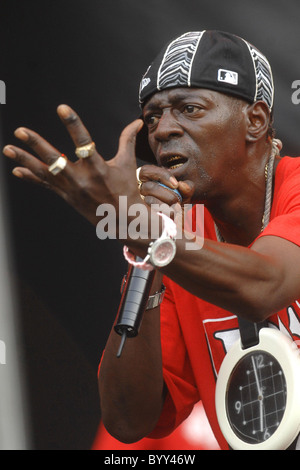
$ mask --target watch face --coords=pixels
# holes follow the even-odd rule
[[[247,443],[251,444],[260,443],[269,439],[279,426],[282,420],[285,411],[286,403],[286,380],[279,362],[270,354],[264,351],[257,350],[246,355],[238,362],[231,375],[228,382],[226,398],[227,417],[234,432],[240,439]]]
[[[158,240],[154,242],[151,250],[151,256],[150,258],[152,263],[156,266],[165,266],[171,262],[175,255],[176,251],[176,246],[174,240],[170,239],[164,240]]]

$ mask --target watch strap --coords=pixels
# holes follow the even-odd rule
[[[159,291],[154,294],[149,296],[145,310],[149,310],[155,308],[161,304],[163,300],[166,288],[163,283],[162,286],[161,291]],[[122,295],[127,281],[127,279],[128,273],[123,276],[123,278],[121,283],[121,287],[120,291]]]
[[[149,310],[157,307],[162,303],[164,296],[166,288],[163,284],[162,286],[162,290],[158,292],[157,292],[153,295],[151,295],[149,296],[146,308],[146,310]]]

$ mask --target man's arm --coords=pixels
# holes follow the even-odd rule
[[[162,371],[162,366],[160,332],[160,308],[158,307],[144,312],[139,334],[134,338],[128,338],[120,357],[117,357],[121,337],[112,328],[101,363],[99,378],[99,384],[102,420],[106,428],[115,438],[127,443],[134,442],[148,435],[153,429],[160,415],[164,400],[164,385]],[[161,276],[158,272],[151,288],[153,293],[161,290],[162,282]]]
[[[258,239],[253,245],[251,249],[229,244],[224,244],[205,239],[203,248],[196,252],[186,251],[181,242],[177,243],[178,254],[172,264],[163,269],[164,273],[191,293],[205,300],[246,319],[257,322],[264,320],[274,313],[282,309],[300,297],[300,247],[284,239],[273,236],[266,236]]]

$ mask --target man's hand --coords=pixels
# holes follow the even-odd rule
[[[17,129],[14,134],[21,142],[27,145],[39,158],[16,146],[8,145],[3,150],[4,155],[16,161],[18,165],[13,171],[14,175],[25,180],[45,186],[51,189],[60,196],[91,222],[96,225],[97,221],[96,212],[98,205],[105,203],[113,204],[117,209],[119,195],[128,196],[128,205],[136,202],[143,203],[140,197],[136,180],[135,138],[142,126],[142,120],[136,120],[126,127],[120,136],[118,152],[113,159],[106,161],[100,156],[96,149],[90,157],[73,162],[68,160],[65,169],[55,176],[49,172],[48,167],[55,162],[62,152],[58,150],[34,131],[23,127]],[[76,113],[68,105],[60,105],[57,110],[59,116],[71,137],[76,148],[92,143],[92,138]]]
[[[175,193],[157,183],[163,184],[172,190],[177,189],[180,193],[182,197],[182,204],[190,203],[194,190],[194,184],[190,181],[178,181],[171,173],[168,169],[152,165],[142,165],[139,175],[139,178],[142,183],[140,190],[141,195],[145,197],[145,201],[148,205],[155,204],[159,204],[164,203],[170,206],[178,203],[178,198]]]

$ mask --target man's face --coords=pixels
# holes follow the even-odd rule
[[[149,144],[156,158],[158,165],[167,168],[179,180],[191,180],[195,186],[194,201],[202,201],[224,195],[233,190],[233,185],[239,185],[239,171],[245,163],[245,152],[246,142],[245,138],[246,126],[245,109],[248,105],[243,101],[211,90],[191,88],[175,88],[157,93],[151,97],[144,107],[143,112],[145,122],[148,128],[148,134]]]

